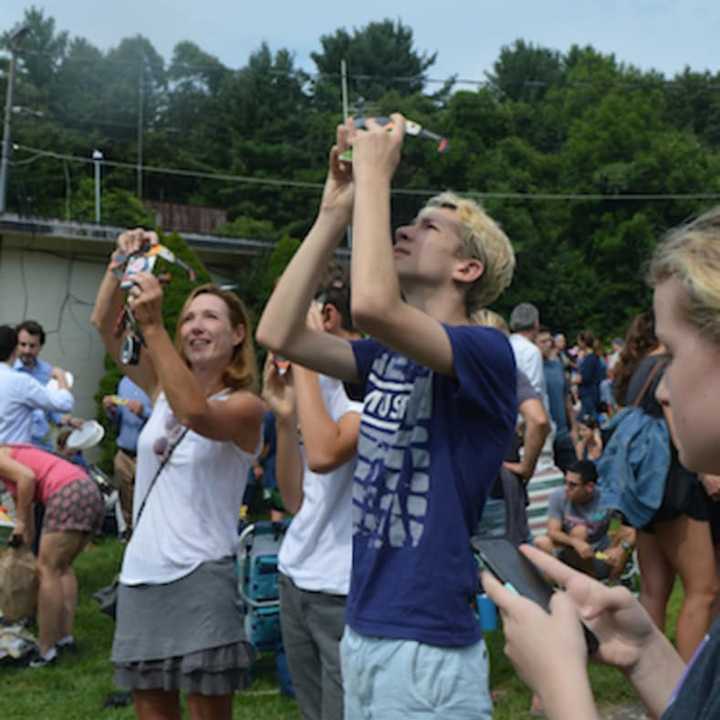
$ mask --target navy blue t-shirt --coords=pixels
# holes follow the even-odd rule
[[[353,559],[351,585],[347,605],[347,624],[365,636],[413,640],[437,646],[466,646],[478,641],[481,633],[470,605],[477,589],[477,568],[468,543],[511,440],[517,414],[515,358],[507,338],[495,329],[476,326],[445,326],[453,351],[454,378],[434,372],[370,339],[352,343],[364,397],[353,492]]]
[[[715,720],[720,717],[720,646],[720,620],[715,620],[708,633],[696,650],[687,667],[680,686],[673,695],[670,704],[661,717],[662,720]]]

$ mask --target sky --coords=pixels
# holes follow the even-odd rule
[[[688,66],[694,70],[720,71],[720,2],[704,0],[440,0],[435,2],[399,0],[340,3],[325,0],[249,2],[242,0],[37,0],[33,3],[55,19],[57,30],[67,30],[73,36],[83,36],[105,51],[124,38],[140,33],[148,38],[168,62],[175,43],[189,39],[230,67],[244,67],[250,54],[265,40],[273,51],[286,47],[295,54],[296,64],[310,71],[316,70],[309,54],[320,49],[320,37],[343,27],[349,31],[386,18],[398,19],[413,29],[416,51],[439,54],[428,76],[441,79],[455,74],[461,78],[483,80],[503,48],[518,39],[565,52],[572,44],[591,45],[605,54],[614,53],[618,60],[645,70],[656,69],[670,77]],[[29,0],[0,0],[0,30],[7,30],[22,18]]]

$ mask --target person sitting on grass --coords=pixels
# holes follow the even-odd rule
[[[622,572],[633,550],[634,532],[632,528],[623,526],[611,536],[609,532],[612,510],[603,505],[596,466],[590,461],[578,461],[566,471],[564,487],[554,490],[549,499],[547,534],[535,538],[534,545],[541,550],[554,555],[567,564],[598,579],[616,578]]]
[[[577,423],[578,429],[578,437],[575,447],[577,459],[580,461],[597,461],[601,456],[603,452],[603,443],[601,434],[597,420],[592,415],[584,415],[579,418]]]

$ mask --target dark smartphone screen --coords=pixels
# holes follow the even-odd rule
[[[549,612],[551,599],[554,589],[543,577],[539,571],[511,542],[504,538],[487,538],[476,536],[470,539],[473,549],[479,556],[485,568],[510,590],[535,602]],[[581,623],[583,627],[589,654],[594,654],[600,646],[597,638],[588,627]]]

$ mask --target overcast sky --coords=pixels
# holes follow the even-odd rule
[[[34,4],[56,19],[57,28],[84,37],[103,50],[114,46],[124,37],[139,33],[149,38],[158,51],[168,60],[177,41],[191,40],[232,68],[246,65],[249,54],[265,40],[273,50],[286,47],[295,53],[297,64],[311,71],[315,69],[309,54],[319,48],[319,37],[343,26],[349,30],[391,16],[413,28],[417,51],[438,52],[437,61],[429,73],[432,77],[446,77],[456,72],[461,78],[484,79],[484,72],[491,69],[501,47],[521,38],[539,45],[565,51],[573,44],[590,44],[604,53],[614,53],[619,60],[646,69],[654,68],[670,76],[688,66],[695,70],[720,70],[720,2],[707,0],[443,0],[330,2],[323,0],[296,1],[196,0],[36,0]],[[0,0],[0,29],[6,30],[20,20],[30,3],[24,0]]]

